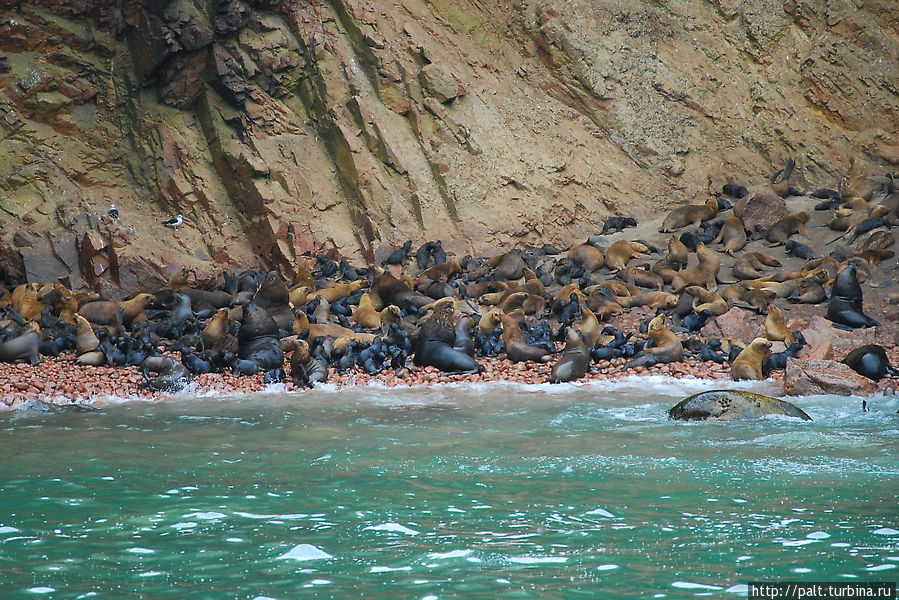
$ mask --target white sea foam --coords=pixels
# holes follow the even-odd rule
[[[313,545],[304,543],[296,546],[286,553],[277,557],[277,559],[288,559],[300,561],[319,560],[333,558],[333,556]]]
[[[676,581],[671,584],[671,586],[680,589],[690,589],[713,590],[722,590],[723,588],[719,586],[703,584],[692,582]]]
[[[385,523],[366,527],[363,529],[368,530],[391,533],[399,533],[409,535],[418,535],[420,532],[394,522]]]
[[[512,556],[508,558],[509,562],[528,565],[537,564],[561,564],[567,562],[568,558],[563,556],[546,556],[542,557],[528,556]]]

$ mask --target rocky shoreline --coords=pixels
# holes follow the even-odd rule
[[[257,392],[272,383],[284,383],[288,392],[327,382],[339,388],[376,382],[390,387],[462,381],[560,382],[611,379],[647,373],[708,379],[775,379],[786,396],[828,394],[865,396],[894,390],[899,354],[899,295],[894,251],[899,196],[892,176],[844,178],[836,190],[803,191],[790,181],[792,160],[765,185],[753,189],[725,183],[704,203],[677,207],[663,219],[641,222],[619,216],[608,220],[602,231],[563,251],[548,244],[481,257],[448,255],[438,241],[381,248],[367,267],[355,267],[341,255],[305,257],[286,274],[275,270],[224,270],[202,281],[192,270],[173,265],[165,288],[114,297],[72,290],[57,282],[0,282],[0,411],[36,399],[78,404],[103,396],[160,398],[193,382],[197,394]],[[874,375],[846,358],[859,349],[872,349]]]

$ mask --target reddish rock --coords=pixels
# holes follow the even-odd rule
[[[799,360],[791,358],[787,362],[784,376],[783,393],[790,396],[801,395],[830,394],[846,396],[851,395],[870,395],[877,391],[877,386],[868,379],[852,370],[849,366],[842,363],[830,360]]]
[[[742,219],[747,230],[752,231],[758,225],[767,228],[778,220],[791,214],[784,200],[766,186],[751,191],[734,205],[733,213]]]
[[[448,70],[437,64],[433,63],[423,66],[419,73],[419,78],[422,86],[435,98],[442,103],[446,103],[451,101],[464,92],[459,83]]]
[[[756,337],[764,337],[763,318],[739,307],[733,307],[725,313],[708,322],[699,332],[706,338],[736,338],[746,341],[750,341]]]
[[[877,343],[878,335],[876,327],[849,331],[835,328],[832,323],[823,317],[816,315],[810,319],[808,327],[802,330],[801,332],[808,346],[812,347],[829,343],[839,356],[845,353],[849,350],[868,343]]]
[[[812,346],[806,346],[807,350],[803,352],[802,357],[803,359],[826,360],[833,360],[833,345],[828,341]]]

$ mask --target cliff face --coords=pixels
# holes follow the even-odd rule
[[[360,262],[385,245],[439,239],[458,255],[532,244],[566,244],[595,232],[608,214],[625,214],[643,218],[685,201],[699,199],[729,178],[755,184],[795,156],[807,181],[832,185],[851,169],[883,173],[899,164],[899,22],[893,0],[866,2],[863,7],[824,0],[656,0],[628,3],[607,0],[427,1],[59,0],[0,2],[0,278],[65,279],[74,287],[149,287],[178,264],[213,274],[221,265],[272,266],[289,273],[298,255],[333,249]],[[186,223],[174,232],[159,222],[180,212]],[[105,216],[111,202],[120,210],[118,221]]]

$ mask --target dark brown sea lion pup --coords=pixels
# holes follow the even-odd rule
[[[573,328],[569,327],[566,333],[566,344],[561,357],[552,367],[549,382],[555,383],[572,381],[584,377],[590,365],[590,353],[581,334]]]
[[[733,380],[760,380],[764,379],[762,368],[762,362],[768,349],[771,347],[771,342],[764,338],[758,338],[752,339],[752,342],[736,357],[731,365],[731,376]]]
[[[885,350],[882,346],[874,344],[868,344],[852,350],[841,362],[847,365],[860,374],[874,381],[879,381],[888,375],[892,377],[899,377],[899,371],[891,366]]]
[[[862,291],[857,278],[856,265],[851,263],[839,272],[832,287],[830,300],[825,317],[839,327],[852,329],[872,327],[878,323],[864,314],[862,304]]]
[[[417,366],[433,366],[445,372],[476,373],[483,369],[474,358],[463,352],[454,348],[456,339],[454,316],[454,303],[450,302],[438,301],[435,305],[433,314],[422,324],[417,337],[413,363]]]
[[[670,212],[663,222],[659,231],[664,233],[671,232],[692,223],[695,226],[699,226],[701,222],[714,218],[717,214],[718,210],[718,204],[717,197],[712,196],[705,205],[689,205],[679,207]]]
[[[640,366],[650,366],[661,363],[677,362],[683,359],[683,346],[676,334],[664,325],[665,314],[659,314],[649,322],[647,329],[647,334],[650,341],[644,348],[644,354],[632,360],[624,366],[630,368]]]
[[[12,363],[18,360],[24,360],[33,366],[40,364],[39,348],[41,340],[41,334],[36,322],[32,322],[33,326],[16,337],[9,339],[4,342],[0,343],[0,362]]]
[[[507,314],[501,314],[501,320],[503,332],[502,336],[505,346],[505,350],[508,357],[512,362],[534,361],[537,362],[548,362],[551,358],[551,354],[547,350],[533,346],[528,345],[526,340],[518,324],[514,318]]]

